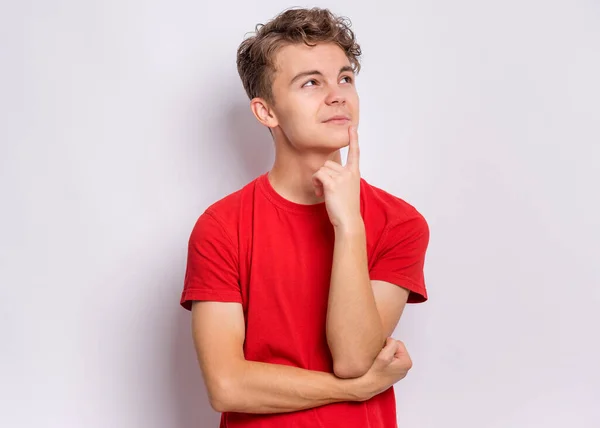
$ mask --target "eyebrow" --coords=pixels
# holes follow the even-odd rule
[[[318,75],[323,76],[323,73],[317,70],[310,70],[312,71],[307,71],[299,73],[291,80],[290,85],[294,84],[296,81],[304,77],[315,75]],[[341,67],[339,74],[341,74],[345,72],[352,72],[354,75],[354,71],[352,67],[348,65]]]

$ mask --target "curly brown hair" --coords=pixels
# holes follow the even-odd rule
[[[286,44],[303,43],[312,47],[318,43],[335,42],[345,53],[350,62],[353,69],[357,75],[360,70],[360,58],[361,50],[350,27],[351,23],[348,18],[335,16],[329,9],[316,8],[310,9],[289,9],[281,13],[266,24],[258,24],[255,29],[255,35],[244,40],[240,45],[237,52],[237,68],[245,90],[250,99],[259,97],[273,103],[272,80],[276,69],[274,61],[277,51]]]

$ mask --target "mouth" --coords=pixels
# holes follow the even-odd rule
[[[323,123],[330,124],[338,125],[342,125],[350,123],[350,118],[346,116],[341,115],[337,115],[330,118],[324,121]]]

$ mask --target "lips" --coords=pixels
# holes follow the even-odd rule
[[[350,119],[348,116],[340,115],[335,115],[337,116],[333,116],[325,120],[324,123],[345,123],[351,120]]]

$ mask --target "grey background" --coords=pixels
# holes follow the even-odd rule
[[[269,169],[274,155],[268,133],[253,120],[235,68],[235,50],[247,32],[292,4],[273,0],[224,2],[112,0],[96,1],[59,1],[2,2],[0,50],[0,427],[163,428],[217,427],[218,417],[208,405],[191,343],[189,313],[178,307],[185,266],[187,240],[194,223],[206,206]],[[364,51],[363,70],[358,80],[361,103],[361,172],[366,179],[414,204],[428,219],[432,236],[425,270],[431,301],[408,308],[395,335],[405,341],[415,363],[410,375],[396,386],[399,427],[424,428],[600,427],[600,348],[599,189],[600,7],[598,1],[437,1],[320,2],[351,19]]]

